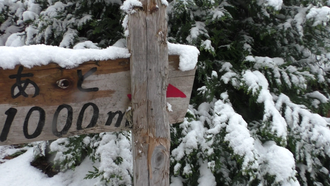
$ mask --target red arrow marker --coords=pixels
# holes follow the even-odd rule
[[[175,97],[186,98],[186,95],[180,90],[174,86],[170,84],[169,84],[167,89],[166,96],[167,97]]]
[[[166,96],[167,97],[175,97],[186,98],[186,95],[180,90],[174,86],[170,84],[169,84],[167,89]],[[131,100],[131,94],[129,94],[127,95],[130,100]]]

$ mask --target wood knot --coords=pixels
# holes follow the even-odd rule
[[[163,152],[162,151],[158,151],[155,155],[154,153],[153,160],[153,162],[154,168],[158,169],[163,166],[163,165],[165,161],[165,156]]]
[[[70,85],[70,81],[67,79],[60,79],[62,80],[58,80],[56,83],[59,88],[63,89],[67,89]]]
[[[159,10],[159,9],[158,5],[154,4],[149,10],[150,14],[151,14]]]

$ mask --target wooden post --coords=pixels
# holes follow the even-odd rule
[[[131,55],[131,86],[132,98],[133,120],[133,150],[134,172],[134,186],[140,186],[144,185],[149,186],[153,185],[162,186],[169,185],[170,147],[170,128],[166,108],[166,95],[168,72],[168,51],[166,38],[167,34],[166,6],[162,4],[161,0],[141,0],[143,8],[139,9],[134,13],[129,15],[129,19],[128,28],[129,32],[128,45]]]

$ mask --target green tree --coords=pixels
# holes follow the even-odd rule
[[[192,103],[193,107],[185,122],[173,127],[172,158],[173,182],[181,182],[185,185],[193,185],[197,182],[201,185],[242,185],[329,185],[329,119],[325,118],[329,111],[328,66],[329,61],[328,18],[330,10],[326,1],[250,1],[200,1],[171,1],[172,10],[169,15],[171,24],[170,39],[174,42],[193,44],[201,49],[195,85],[196,90],[193,94]],[[205,173],[206,166],[209,170],[208,177]],[[178,21],[182,24],[173,24]]]

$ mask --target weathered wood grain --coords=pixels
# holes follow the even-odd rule
[[[55,64],[50,64],[45,66],[35,67],[31,69],[23,68],[21,74],[32,73],[33,77],[21,77],[22,82],[30,79],[39,89],[39,94],[34,97],[36,87],[30,83],[25,91],[28,97],[21,95],[14,99],[11,90],[17,80],[8,77],[17,74],[19,67],[17,67],[13,70],[4,70],[0,69],[0,145],[24,143],[42,140],[47,140],[70,136],[78,134],[97,133],[108,131],[119,131],[125,129],[125,124],[126,120],[123,116],[130,102],[126,95],[130,93],[129,59],[120,59],[112,61],[87,62],[74,69],[65,69],[61,68]],[[98,91],[87,92],[79,90],[78,79],[78,70],[84,75],[93,68],[98,69],[80,83],[82,89],[98,88]],[[60,80],[65,80],[62,89],[57,85]],[[15,96],[19,92],[16,85],[16,91]],[[12,117],[12,122],[7,121]],[[16,111],[16,114],[8,111]]]
[[[22,74],[32,73],[34,77],[21,77],[22,81],[29,79],[37,84],[40,89],[39,95],[33,98],[34,91],[34,87],[30,85],[26,91],[31,93],[29,97],[20,96],[14,99],[13,99],[10,91],[17,79],[10,79],[9,76],[17,74],[19,66],[12,70],[0,70],[0,104],[9,104],[17,106],[17,107],[22,106],[30,105],[57,106],[62,103],[70,103],[86,101],[97,98],[106,97],[111,97],[117,87],[114,85],[120,85],[119,82],[112,82],[110,86],[105,87],[99,83],[105,83],[108,81],[113,81],[112,79],[100,81],[101,78],[105,78],[105,76],[114,76],[106,74],[116,74],[117,77],[119,72],[125,72],[129,71],[129,59],[118,59],[114,60],[91,62],[87,62],[74,69],[64,69],[53,63],[45,66],[37,66],[30,69],[26,68],[23,68]],[[92,68],[97,68],[97,70],[90,76],[85,79],[82,87],[89,88],[97,86],[101,86],[99,91],[91,93],[92,92],[83,92],[78,90],[77,85],[78,79],[77,70],[81,70],[83,75]],[[61,88],[55,83],[61,80],[66,80],[67,86]]]
[[[131,84],[132,96],[133,118],[133,143],[134,177],[134,185],[140,186],[144,185],[149,186],[155,185],[160,186],[169,186],[169,175],[170,133],[170,127],[166,109],[166,91],[168,84],[168,64],[167,33],[166,6],[163,5],[160,0],[141,0],[144,9],[139,9],[136,13],[129,15],[129,21],[128,25],[129,31],[128,45],[131,55]]]
[[[172,106],[172,112],[168,112],[169,122],[172,124],[183,122],[184,118],[186,114],[191,96],[192,88],[194,80],[195,74],[195,70],[188,71],[184,71],[184,72],[179,70],[179,56],[170,55],[168,58],[169,62],[169,83],[181,90],[187,97],[185,98],[172,98],[174,97],[167,98],[167,102]]]
[[[70,129],[65,133],[60,136],[64,137],[81,134],[106,132],[110,131],[131,130],[125,126],[126,119],[123,116],[120,126],[115,126],[119,115],[119,110],[123,115],[130,102],[126,94],[131,94],[130,79],[130,66],[129,59],[117,59],[119,60],[107,61],[86,62],[74,69],[63,69],[55,64],[51,64],[44,66],[38,66],[31,69],[23,68],[22,74],[33,73],[33,77],[21,77],[22,81],[28,79],[36,83],[40,90],[39,95],[32,97],[36,91],[30,83],[26,90],[28,97],[20,96],[12,99],[11,88],[15,83],[17,79],[10,79],[9,76],[17,74],[19,66],[12,70],[6,70],[0,69],[0,145],[26,143],[34,141],[55,139],[60,137],[55,135],[52,128],[55,113],[59,106],[65,104],[72,107],[72,121]],[[170,98],[166,100],[172,105],[173,112],[169,112],[169,117],[170,123],[175,123],[182,122],[188,106],[194,75],[194,71],[182,72],[178,70],[179,60],[179,56],[169,56],[169,82],[187,95],[187,98]],[[34,107],[39,107],[45,111],[45,122],[41,132],[37,137],[29,139],[26,138],[23,131],[25,121],[28,121],[27,128],[28,134],[33,134],[37,126],[40,116],[37,110],[33,111],[27,120],[27,113]],[[99,111],[98,118],[95,126],[87,128],[94,112],[91,105],[84,111],[81,129],[77,130],[77,122],[83,106],[88,103],[93,103],[98,107]],[[81,70],[83,75],[95,66],[97,69],[94,73],[86,78],[82,84],[82,88],[100,88],[95,92],[83,92],[78,89],[77,84],[78,79],[77,70]],[[66,107],[59,112],[57,126],[55,132],[60,131],[65,127],[68,111]],[[8,130],[7,138],[2,140],[6,121],[9,117],[6,113],[10,109],[16,109],[17,111]],[[64,89],[60,88],[56,82],[64,79],[68,81]],[[109,119],[109,112],[117,113],[113,119],[110,125],[105,125]]]

